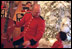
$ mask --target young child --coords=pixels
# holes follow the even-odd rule
[[[63,48],[63,46],[62,41],[66,40],[67,37],[65,32],[61,31],[57,34],[56,39],[58,40],[55,42],[51,48]]]

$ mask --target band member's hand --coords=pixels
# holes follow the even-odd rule
[[[26,47],[28,47],[30,45],[30,41],[26,41],[22,44]]]

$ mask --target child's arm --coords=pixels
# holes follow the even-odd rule
[[[51,48],[56,48],[57,46],[56,42],[57,43],[56,41]]]
[[[58,48],[58,41],[56,41],[51,48]]]
[[[56,41],[51,48],[63,48],[63,45],[57,41]]]

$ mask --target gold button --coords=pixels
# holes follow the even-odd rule
[[[25,26],[24,24],[23,26]]]
[[[26,31],[23,32],[26,33]]]
[[[33,20],[33,17],[32,18]]]
[[[29,28],[29,25],[28,26]]]
[[[28,29],[27,27],[26,32]]]
[[[27,29],[26,30],[27,32]]]
[[[29,27],[28,28],[29,30]]]
[[[30,22],[29,23],[30,25]]]

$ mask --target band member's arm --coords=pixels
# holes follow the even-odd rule
[[[24,18],[25,20],[25,14],[22,19],[21,18],[20,22],[16,21],[14,21],[16,25],[16,27],[18,27],[22,26],[25,22]]]
[[[35,45],[37,42],[38,41],[41,39],[45,30],[45,21],[42,22],[38,24],[38,28],[37,33],[35,37],[32,37],[34,38],[30,40],[31,44],[31,45]]]
[[[26,23],[30,18],[28,14],[25,14],[21,20],[19,21],[21,22],[17,22],[16,20],[16,27],[21,27],[24,23],[25,25],[25,21]]]

